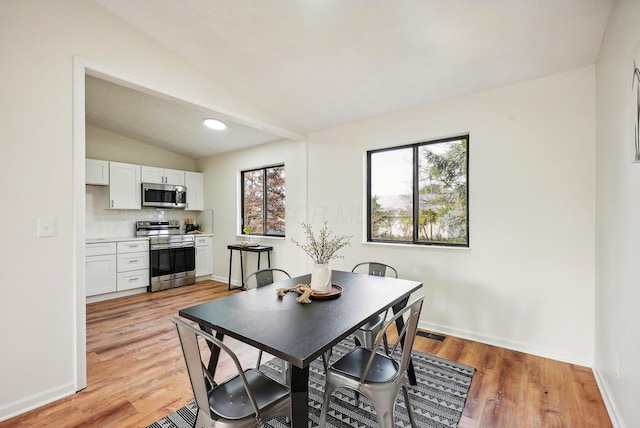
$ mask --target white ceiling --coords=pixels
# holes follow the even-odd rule
[[[522,81],[567,71],[592,64],[596,61],[613,0],[188,0],[92,0],[210,74],[212,78],[289,124],[296,132],[306,133]],[[140,135],[132,137],[151,143],[162,134],[164,148],[196,158],[238,147],[239,141],[250,145],[280,138],[259,132],[239,131],[229,146],[222,139],[216,149],[206,149],[201,137],[189,135],[192,127],[177,123],[170,131],[159,129],[167,118],[151,104],[147,107],[133,108],[130,117]],[[87,114],[93,114],[92,104],[105,104],[104,98],[113,91],[98,88],[91,96]],[[112,100],[104,109],[121,110],[125,104]],[[179,108],[166,106],[169,112],[187,114]],[[120,125],[102,123],[115,131]],[[147,136],[155,128],[156,136]]]
[[[230,120],[214,112],[192,104],[154,94],[139,91],[91,76],[86,76],[85,85],[85,115],[87,124],[97,127],[195,159],[229,151],[282,139],[280,135],[259,130]],[[214,131],[204,126],[203,121],[206,117],[222,119],[228,126],[224,131]]]

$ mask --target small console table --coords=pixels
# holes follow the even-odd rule
[[[230,250],[229,267],[229,275],[228,290],[239,288],[244,288],[245,284],[244,282],[245,278],[243,266],[243,252],[250,252],[257,253],[258,256],[257,261],[257,270],[261,269],[260,268],[260,257],[262,252],[267,252],[268,262],[268,267],[271,268],[270,255],[274,247],[259,245],[255,246],[251,246],[236,244],[231,244],[226,247]],[[240,251],[241,287],[232,287],[231,284],[232,269],[233,251]]]

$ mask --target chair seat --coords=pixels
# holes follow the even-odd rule
[[[241,379],[239,375],[213,389],[209,394],[209,403],[212,411],[216,414],[223,418],[234,420],[242,419],[248,417],[254,417],[254,412]],[[287,387],[273,380],[257,370],[253,369],[248,369],[244,371],[248,383],[255,397],[259,409],[263,409],[270,404],[275,402],[288,396],[289,390]]]
[[[333,370],[339,373],[359,380],[363,370],[373,351],[361,347],[357,347],[330,366]],[[391,381],[398,375],[399,364],[386,356],[376,353],[373,360],[371,367],[365,378],[365,382],[370,383],[382,383]]]

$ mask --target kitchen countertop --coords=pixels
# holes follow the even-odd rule
[[[98,243],[113,242],[129,241],[144,240],[149,240],[149,237],[141,236],[124,236],[122,237],[100,237],[86,238],[86,244]]]
[[[98,237],[86,238],[86,244],[102,243],[111,242],[131,241],[142,240],[149,240],[149,236],[124,236],[120,237]],[[211,233],[201,233],[199,234],[189,234],[187,235],[198,237],[211,237],[214,235]]]

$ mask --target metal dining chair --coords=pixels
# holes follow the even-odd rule
[[[257,288],[270,285],[277,281],[285,279],[290,279],[291,277],[286,271],[276,268],[266,268],[253,272],[246,277],[245,282],[247,288]],[[283,361],[282,373],[283,377],[283,383],[288,385],[290,378],[289,374],[290,370],[290,363]],[[256,368],[260,368],[263,353],[260,349],[257,361]]]
[[[411,405],[407,387],[407,381],[404,373],[408,366],[415,337],[424,297],[420,297],[400,311],[384,324],[383,328],[378,334],[374,343],[374,347],[377,351],[360,346],[355,348],[327,367],[325,388],[319,423],[320,428],[325,427],[332,392],[337,388],[342,387],[349,388],[367,397],[372,403],[378,416],[379,425],[383,428],[390,428],[395,426],[395,403],[398,392],[402,388],[411,426],[416,427],[413,409]],[[409,316],[389,351],[383,353],[379,352],[385,331],[389,329],[395,329],[395,321],[405,316]],[[400,344],[404,339],[404,345]]]
[[[356,346],[361,344],[368,349],[373,349],[373,343],[376,336],[381,330],[388,311],[386,311],[370,320],[353,333],[356,340]],[[354,266],[351,272],[365,272],[370,275],[379,276],[387,276],[387,275],[398,278],[398,273],[396,269],[383,263],[375,262],[363,262]],[[384,341],[385,349],[388,345],[385,335]]]
[[[269,419],[281,414],[291,419],[291,401],[289,388],[270,378],[258,370],[252,368],[244,370],[234,352],[221,341],[209,334],[177,318],[171,320],[176,324],[196,404],[198,408],[195,426],[199,428],[211,428],[215,426],[236,427],[260,427]],[[202,358],[199,337],[207,341],[207,345],[215,347],[229,356],[235,366],[237,374],[219,384],[215,383]]]
[[[248,289],[253,288],[258,288],[264,286],[269,285],[280,280],[286,279],[290,279],[291,277],[287,272],[281,269],[275,268],[266,268],[254,272],[248,275],[245,279],[245,285]]]

